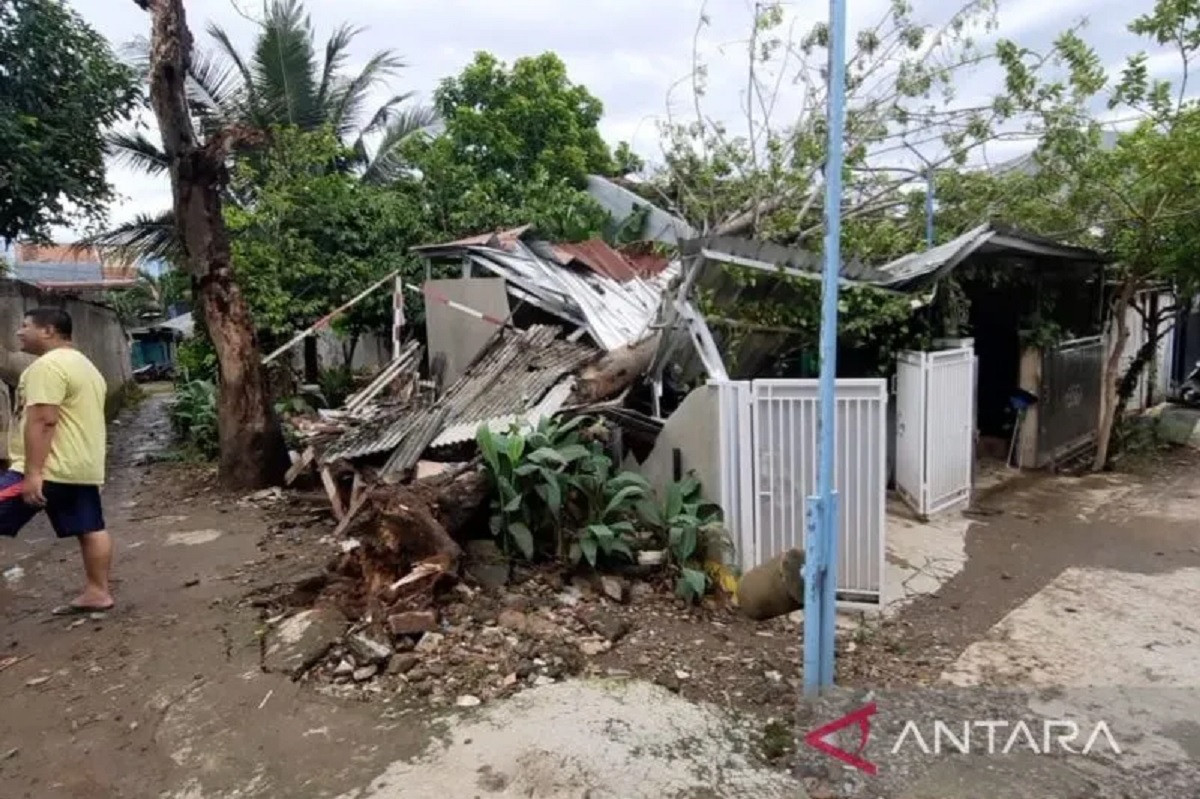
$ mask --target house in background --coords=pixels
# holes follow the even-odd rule
[[[135,372],[146,366],[174,367],[178,343],[194,335],[194,320],[190,312],[154,324],[128,331],[131,339],[130,351],[132,367]]]
[[[6,276],[48,291],[65,292],[82,296],[98,295],[109,290],[131,288],[137,284],[139,265],[135,260],[102,252],[96,248],[58,244],[44,245],[20,243],[3,248]]]

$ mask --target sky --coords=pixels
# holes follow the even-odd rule
[[[660,157],[658,120],[695,120],[688,80],[695,50],[708,73],[702,111],[708,118],[726,123],[734,134],[746,131],[745,99],[747,83],[746,47],[755,0],[505,0],[307,0],[319,42],[343,21],[363,28],[352,49],[352,59],[360,64],[379,50],[392,49],[409,64],[387,89],[379,88],[380,99],[400,91],[414,91],[427,100],[441,78],[458,73],[478,50],[488,50],[506,62],[552,49],[565,61],[572,81],[583,84],[605,104],[602,132],[611,144],[624,139],[651,163]],[[1167,78],[1178,71],[1176,57],[1127,32],[1128,21],[1152,8],[1153,0],[998,0],[998,31],[981,33],[982,45],[1002,36],[1034,49],[1045,49],[1061,30],[1085,22],[1084,36],[1115,71],[1130,53],[1146,49],[1151,55],[1151,69]],[[263,0],[185,0],[188,18],[198,46],[208,45],[207,24],[221,25],[243,51],[249,48]],[[70,0],[83,17],[118,47],[149,33],[149,17],[130,0]],[[121,198],[111,209],[110,220],[115,223],[169,207],[167,178],[151,178],[113,164],[109,175]],[[962,103],[991,96],[1000,89],[1000,71],[985,66],[960,75],[955,90]],[[828,3],[797,0],[787,4],[783,30],[794,30],[796,40],[816,21],[827,18]],[[848,0],[850,32],[877,22],[888,7],[888,0]],[[934,25],[943,23],[959,6],[936,0],[911,0],[916,18]],[[978,157],[998,162],[1029,149],[1029,143],[1008,141],[989,145]],[[773,118],[784,122],[800,108],[785,80]],[[703,10],[708,24],[698,25]]]

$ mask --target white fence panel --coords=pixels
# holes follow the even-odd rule
[[[754,533],[753,476],[753,432],[752,395],[749,382],[743,381],[725,381],[714,383],[718,392],[718,435],[720,459],[720,487],[717,499],[724,513],[726,526],[732,535],[736,558],[743,569],[757,564],[757,546]]]
[[[895,482],[896,488],[902,499],[921,514],[925,496],[926,456],[926,398],[925,352],[904,351],[898,354],[896,377],[896,427]]]
[[[785,379],[720,382],[721,501],[735,542],[740,567],[750,568],[789,548],[804,548],[806,498],[816,491],[818,451],[818,381]],[[885,380],[840,380],[836,384],[835,488],[839,494],[838,595],[850,602],[877,604],[881,600],[884,569],[884,554],[887,429],[886,418],[887,392]]]
[[[976,378],[976,359],[972,347],[928,353],[929,374],[926,393],[928,413],[926,419],[928,486],[928,514],[939,513],[969,502],[972,488],[974,445]]]
[[[976,377],[976,359],[972,346],[929,352],[901,352],[897,362],[896,397],[897,406],[896,483],[898,494],[923,517],[953,509],[969,501],[973,478]]]

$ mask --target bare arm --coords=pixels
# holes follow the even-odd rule
[[[24,437],[26,460],[26,477],[42,475],[50,450],[59,417],[59,407],[55,405],[38,404],[30,406],[26,409],[26,417]]]

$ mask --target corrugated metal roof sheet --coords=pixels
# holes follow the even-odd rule
[[[878,269],[875,282],[883,287],[905,289],[922,286],[949,272],[976,253],[1002,253],[1027,256],[1033,259],[1043,259],[1050,262],[1103,263],[1111,259],[1098,251],[1070,245],[993,222],[981,225],[948,242],[924,251],[907,254]]]
[[[402,405],[386,411],[344,435],[322,454],[322,462],[359,458],[383,452],[394,451],[383,470],[387,473],[410,469],[427,449],[471,440],[482,423],[503,429],[513,421],[554,413],[565,404],[573,384],[572,374],[597,357],[595,349],[558,338],[562,331],[556,326],[536,325],[525,331],[500,330],[458,381],[433,406]]]
[[[620,248],[620,252],[633,267],[636,273],[644,278],[656,276],[669,267],[671,259],[654,251],[654,246],[647,243],[637,243]]]
[[[552,387],[538,403],[521,413],[502,414],[480,421],[459,423],[446,428],[430,444],[430,448],[438,448],[466,442],[474,438],[480,426],[485,424],[492,432],[501,433],[508,431],[513,424],[526,425],[535,425],[541,418],[555,414],[564,407],[574,388],[575,380],[574,376],[567,376],[559,383]]]
[[[448,391],[444,400],[451,408],[448,418],[452,425],[434,440],[432,446],[438,447],[470,440],[480,425],[486,422],[505,426],[536,409],[540,414],[553,412],[538,408],[548,391],[597,356],[593,348],[556,338],[562,332],[558,327],[537,325],[517,334],[503,333],[482,353],[459,381]],[[569,393],[569,388],[557,403],[560,408]]]
[[[628,261],[617,251],[601,240],[595,239],[582,242],[553,244],[554,251],[566,256],[567,260],[579,261],[600,275],[619,282],[625,282],[637,279],[639,276]]]
[[[678,272],[678,264],[673,264],[655,277],[622,282],[588,271],[574,270],[540,256],[523,243],[518,243],[513,254],[490,248],[467,248],[474,263],[506,279],[531,298],[538,306],[570,323],[584,326],[594,341],[605,350],[611,351],[641,339],[647,333],[661,301],[663,291]]]
[[[416,412],[409,415],[409,425],[401,443],[386,462],[382,470],[383,475],[404,472],[414,467],[431,442],[442,429],[450,410],[447,405],[435,405]]]
[[[341,459],[350,460],[393,450],[398,447],[410,430],[415,417],[422,410],[421,406],[414,404],[402,404],[390,408],[382,409],[377,416],[346,433],[322,453],[321,460],[326,463]]]
[[[644,248],[633,250],[635,260],[598,239],[579,243],[554,243],[523,239],[527,226],[498,234],[486,234],[443,244],[418,246],[413,251],[430,258],[469,258],[473,264],[506,279],[510,292],[518,299],[532,304],[573,325],[582,326],[599,346],[610,351],[638,340],[645,336],[661,301],[663,292],[680,267]]]

